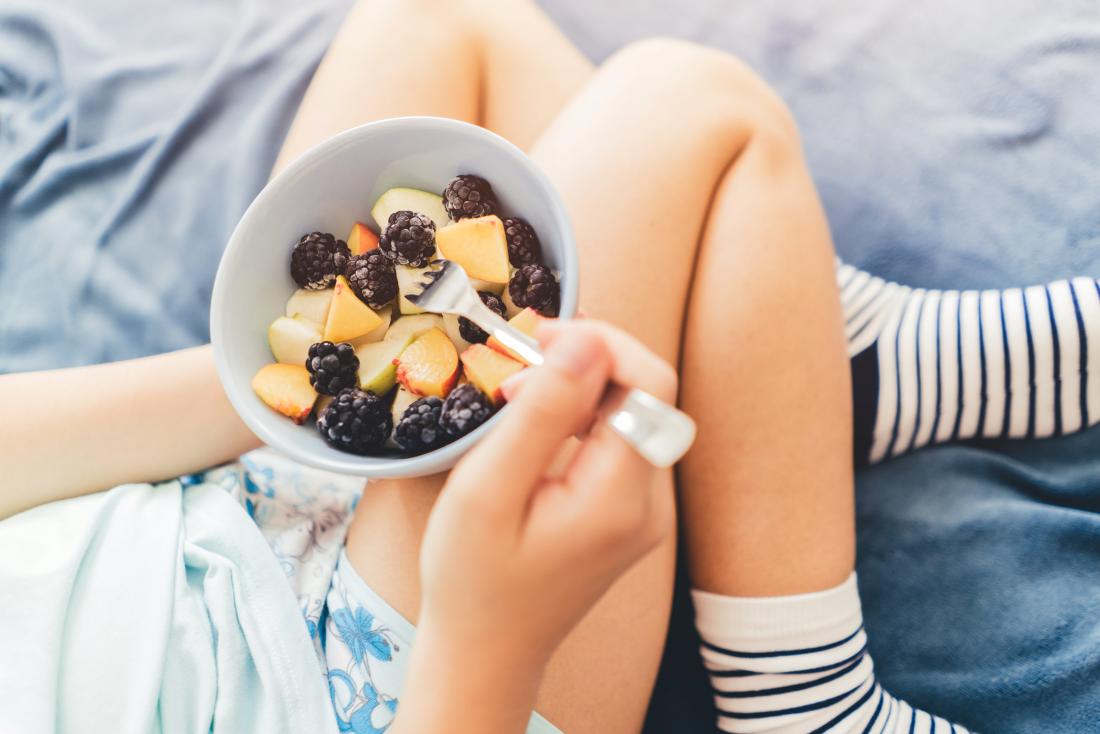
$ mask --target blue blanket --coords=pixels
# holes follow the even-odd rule
[[[264,181],[303,88],[350,0],[207,0],[185,4],[136,0],[0,2],[0,372],[114,360],[200,343],[206,339],[208,298],[219,252],[238,217]],[[1002,2],[811,0],[795,3],[592,3],[585,0],[550,0],[550,11],[595,59],[635,36],[668,32],[724,47],[743,56],[786,96],[797,114],[842,257],[881,275],[929,287],[1000,287],[1100,271],[1100,101],[1094,75],[1100,61],[1100,7],[1092,0],[1009,0]],[[1100,430],[1041,444],[946,446],[870,469],[859,477],[860,571],[873,650],[884,683],[916,703],[990,732],[1090,731],[1100,719],[1100,583],[1100,465]],[[652,726],[681,732],[686,708],[665,705],[659,693]]]

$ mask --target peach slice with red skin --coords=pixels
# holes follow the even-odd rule
[[[524,369],[524,364],[509,357],[482,344],[475,344],[465,350],[461,356],[465,374],[473,385],[483,392],[498,406],[506,402],[500,387],[508,378]]]
[[[420,396],[433,396],[444,398],[454,386],[458,376],[459,364],[457,351],[450,339],[439,327],[433,327],[416,338],[409,346],[404,349],[396,360],[398,382],[412,392]]]
[[[309,374],[304,366],[277,363],[264,366],[253,378],[251,385],[255,392],[265,404],[299,424],[303,423],[309,415],[318,397],[317,393],[310,383]]]
[[[510,319],[508,323],[529,337],[534,338],[539,323],[546,318],[531,308],[527,307]],[[491,335],[486,342],[487,346],[524,364],[528,364],[522,357],[505,346]]]
[[[353,255],[358,255],[363,254],[377,247],[379,240],[379,236],[372,231],[363,222],[356,222],[353,227],[347,239],[347,243],[350,250]]]

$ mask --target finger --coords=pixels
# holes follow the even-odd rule
[[[501,392],[506,401],[510,402],[514,400],[522,389],[523,385],[533,372],[530,370],[521,370],[505,380],[500,387]]]
[[[492,493],[493,505],[504,511],[524,512],[531,491],[547,470],[565,440],[590,421],[604,392],[611,362],[607,346],[594,331],[562,335],[546,351],[545,364],[528,370],[532,373],[524,380],[524,388],[509,405],[509,409],[495,429],[466,455],[453,474],[458,476],[454,484],[461,491]]]
[[[606,323],[598,321],[568,322],[547,320],[539,323],[536,335],[543,347],[548,347],[563,334],[579,330],[589,330],[600,336],[609,348],[612,358],[612,370],[611,379],[615,384],[625,387],[638,387],[671,404],[676,398],[678,379],[674,368],[628,333]]]
[[[626,541],[646,528],[655,499],[657,471],[605,423],[601,422],[596,425],[575,455],[563,478],[564,485],[574,495],[578,505],[578,512],[598,525],[600,535],[614,542]]]

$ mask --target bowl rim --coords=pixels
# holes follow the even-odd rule
[[[372,478],[397,478],[428,475],[448,470],[509,410],[506,405],[492,419],[465,436],[432,452],[412,457],[384,457],[362,456],[341,452],[326,445],[323,455],[306,449],[297,441],[284,442],[268,429],[267,420],[289,420],[268,411],[263,417],[256,413],[240,394],[242,387],[235,383],[225,345],[223,324],[229,299],[228,264],[245,256],[244,242],[266,201],[322,158],[350,145],[356,145],[397,128],[418,128],[427,133],[444,130],[468,136],[501,152],[533,179],[544,197],[558,229],[562,234],[559,275],[562,288],[559,318],[570,319],[577,311],[579,261],[574,233],[562,198],[547,176],[526,153],[498,134],[474,124],[448,118],[425,116],[404,116],[370,122],[344,131],[308,149],[267,182],[249,205],[233,230],[220,259],[211,294],[210,331],[216,369],[224,391],[234,409],[248,428],[265,444],[306,465],[339,473]],[[250,384],[243,388],[251,391]]]

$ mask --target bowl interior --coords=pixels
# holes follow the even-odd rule
[[[547,179],[522,152],[506,141],[482,128],[442,118],[399,118],[366,125],[338,135],[304,154],[265,187],[241,219],[224,253],[215,281],[211,311],[211,335],[220,376],[231,402],[247,424],[262,440],[300,461],[323,469],[374,477],[393,477],[429,474],[447,469],[478,439],[488,425],[456,442],[420,457],[361,457],[337,451],[324,443],[311,422],[299,427],[263,404],[250,388],[252,376],[273,359],[266,340],[269,323],[284,313],[286,301],[296,287],[289,273],[289,253],[301,234],[323,230],[344,239],[356,220],[375,226],[369,210],[381,192],[398,185],[439,192],[450,179],[461,173],[478,174],[491,182],[505,214],[525,217],[539,235],[547,264],[561,274],[563,318],[572,316],[576,310],[577,272],[575,245],[563,204]]]

